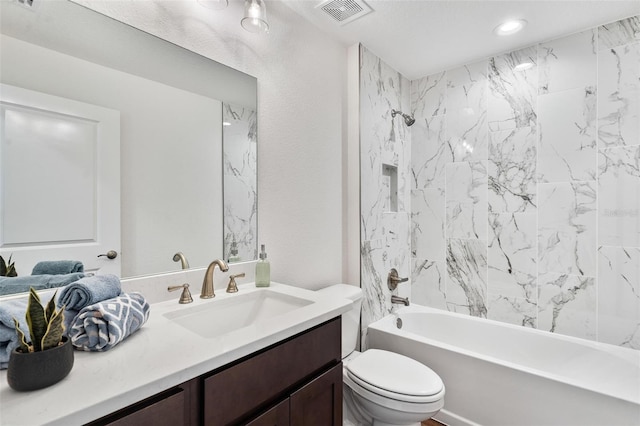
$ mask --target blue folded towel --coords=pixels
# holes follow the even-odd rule
[[[100,302],[86,307],[79,312],[68,331],[68,335],[74,347],[86,351],[106,351],[112,348],[140,328],[148,320],[150,305],[141,294],[133,292],[134,293],[124,293],[118,297]]]
[[[84,267],[82,262],[73,260],[62,260],[58,261],[41,261],[36,264],[33,269],[31,275],[57,275],[74,273],[79,272],[84,272]]]
[[[57,275],[43,275],[12,277],[0,277],[0,295],[13,294],[23,292],[28,292],[30,287],[32,287],[36,290],[39,290],[64,286],[77,281],[86,275],[83,273],[71,273],[73,274]]]
[[[13,320],[13,316],[19,321],[20,327],[24,332],[28,341],[30,339],[28,327],[26,323],[25,315],[28,298],[24,298],[8,300],[0,302],[0,369],[7,369],[11,352],[18,346],[18,337]]]
[[[113,298],[121,294],[121,284],[120,280],[116,275],[110,274],[104,275],[96,275],[84,278],[73,283],[62,289],[57,303],[59,307],[64,305],[67,309],[79,311],[85,307],[101,301]]]

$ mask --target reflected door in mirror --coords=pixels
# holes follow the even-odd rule
[[[112,250],[120,253],[120,115],[118,111],[9,85],[1,84],[0,89],[0,188],[0,254],[6,257],[12,255],[19,276],[29,275],[34,265],[41,260],[83,260],[86,271],[120,274],[120,256],[113,259],[97,256]]]

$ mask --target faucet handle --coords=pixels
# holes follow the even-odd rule
[[[392,268],[389,274],[388,273],[388,278],[387,282],[389,290],[395,290],[397,287],[398,283],[400,283],[408,281],[408,278],[400,278],[398,272],[395,268]]]
[[[181,304],[185,304],[193,302],[193,300],[189,290],[189,285],[190,284],[186,283],[185,284],[174,286],[170,286],[166,289],[170,292],[181,289],[183,289],[182,293],[180,297],[179,302]]]
[[[238,292],[237,283],[236,285],[235,278],[240,278],[245,277],[245,273],[242,273],[234,275],[230,275],[229,279],[230,277],[229,283],[226,290],[227,293],[233,293]]]

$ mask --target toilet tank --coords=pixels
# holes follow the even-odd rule
[[[343,359],[357,348],[358,337],[359,333],[360,313],[363,295],[362,291],[359,287],[345,284],[337,284],[318,290],[324,296],[332,298],[339,298],[348,299],[353,301],[352,308],[348,311],[342,314],[342,357]]]

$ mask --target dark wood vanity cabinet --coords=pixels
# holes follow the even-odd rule
[[[338,426],[342,424],[342,393],[341,328],[340,316],[242,359],[112,414],[91,424],[124,426],[145,424],[162,425],[208,426],[229,425],[276,426]]]

